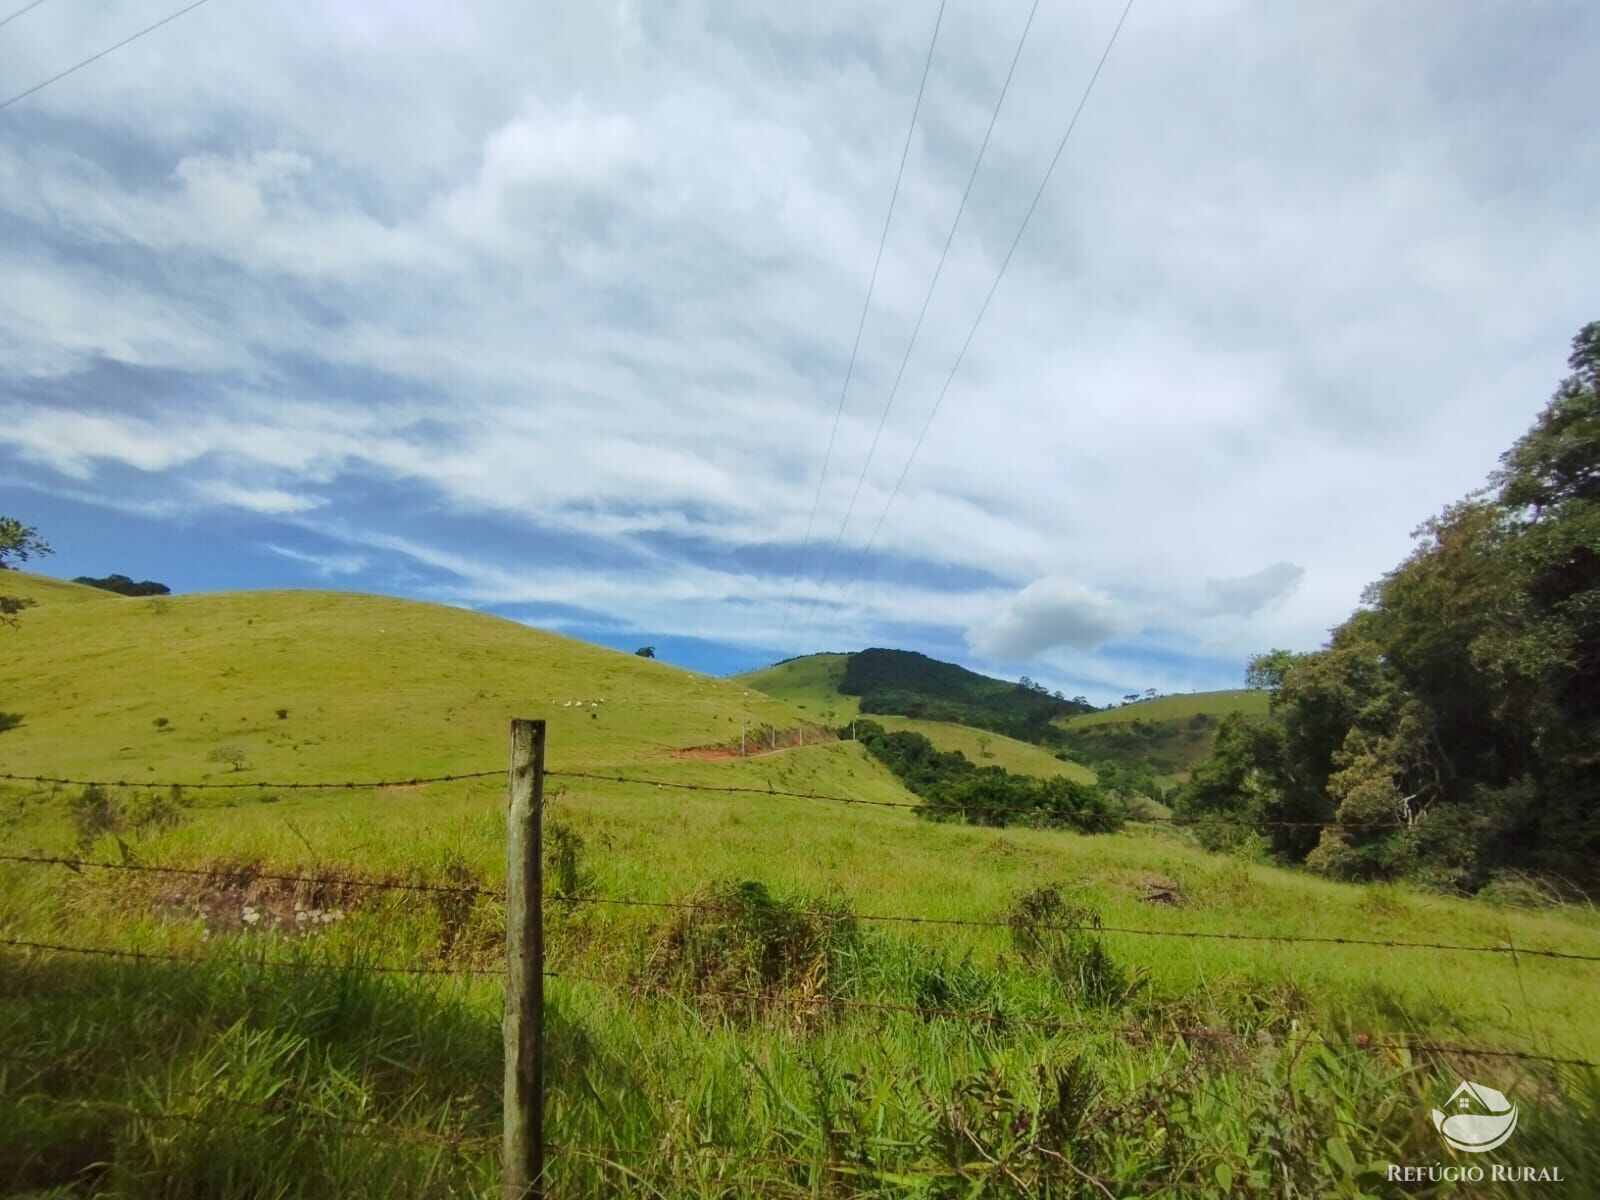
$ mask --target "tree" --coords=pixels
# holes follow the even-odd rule
[[[10,517],[0,516],[0,570],[14,570],[16,564],[53,553],[49,545],[40,538],[36,529]],[[17,614],[35,603],[30,599],[0,594],[0,622],[15,625]]]
[[[206,754],[207,761],[227,764],[236,772],[244,770],[247,765],[247,755],[244,749],[236,745],[228,745],[215,748]]]
[[[1533,872],[1586,890],[1600,883],[1600,703],[1600,321],[1576,335],[1566,377],[1531,427],[1503,456],[1487,487],[1450,506],[1416,530],[1411,555],[1366,590],[1360,608],[1313,654],[1271,651],[1250,661],[1246,682],[1272,693],[1270,736],[1252,737],[1225,721],[1208,760],[1196,767],[1182,800],[1191,812],[1226,811],[1261,823],[1279,853],[1335,876],[1358,879],[1409,877],[1440,887],[1474,892],[1505,871]],[[1332,821],[1318,836],[1271,822]]]
[[[636,656],[652,659],[656,658],[656,651],[654,646],[645,646],[639,648],[634,652]]]
[[[1249,659],[1246,672],[1246,685],[1248,689],[1275,692],[1281,684],[1284,674],[1297,656],[1291,651],[1280,649],[1275,649]]]
[[[155,581],[147,580],[136,582],[126,575],[113,574],[103,578],[97,578],[85,576],[75,577],[72,582],[132,597],[161,596],[169,595],[171,590],[168,586]]]
[[[990,751],[990,746],[992,742],[992,738],[986,734],[979,734],[976,738],[976,742],[981,757],[987,758],[994,757]]]

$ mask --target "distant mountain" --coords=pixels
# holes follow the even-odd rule
[[[957,723],[1032,742],[1046,741],[1056,721],[1095,710],[1086,701],[1053,694],[1031,680],[1009,681],[998,679],[917,652],[871,647],[854,653],[804,656],[740,677],[742,682],[790,703],[804,701],[815,711],[833,712],[842,720],[857,714],[883,714]]]

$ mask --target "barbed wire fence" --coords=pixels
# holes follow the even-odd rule
[[[657,1157],[660,1151],[552,1142],[544,1134],[544,982],[555,980],[636,995],[639,982],[549,967],[544,949],[544,902],[679,912],[740,912],[727,902],[548,892],[543,881],[542,827],[545,779],[568,779],[731,796],[784,798],[926,812],[924,804],[765,787],[708,784],[627,774],[545,768],[545,720],[512,721],[510,768],[389,779],[315,782],[97,780],[0,772],[0,780],[60,786],[205,790],[375,790],[507,777],[507,879],[502,889],[471,883],[373,877],[344,870],[285,871],[244,865],[202,867],[134,861],[104,861],[69,855],[0,853],[0,864],[20,868],[157,875],[235,884],[262,881],[308,887],[487,899],[506,906],[506,956],[502,967],[323,961],[301,957],[196,954],[129,946],[88,945],[52,939],[0,937],[0,948],[30,955],[95,957],[185,967],[226,965],[297,972],[355,972],[404,977],[462,976],[503,979],[504,1127],[500,1137],[455,1135],[284,1104],[261,1106],[237,1100],[255,1124],[318,1123],[351,1129],[367,1136],[480,1155],[500,1149],[502,1195],[543,1200],[547,1157],[590,1160],[622,1169],[630,1157]],[[1115,1036],[1133,1043],[1241,1043],[1245,1036],[1233,1029],[1188,1025],[1122,1024],[895,1002],[821,993],[779,1000],[801,1011],[832,1009],[874,1013],[905,1013],[969,1023]],[[1600,955],[1510,944],[1481,944],[1103,924],[1033,921],[1031,931],[1337,947],[1600,962]],[[1600,1062],[1578,1057],[1405,1037],[1329,1038],[1301,1031],[1296,1039],[1331,1047],[1496,1059],[1600,1070]],[[31,1100],[134,1120],[237,1127],[238,1118],[38,1095]],[[865,1164],[822,1157],[754,1154],[740,1149],[696,1146],[693,1157],[794,1166],[829,1175],[860,1177]],[[850,911],[852,919],[877,924],[996,930],[1013,929],[1011,921]],[[928,1178],[979,1178],[991,1165],[928,1165],[914,1169]],[[769,993],[734,988],[696,987],[695,997],[775,1003]],[[1340,821],[1240,822],[1251,826],[1350,827]],[[0,1052],[0,1061],[42,1070],[52,1063]],[[1197,823],[1177,816],[1146,822],[1181,827]],[[796,915],[830,918],[838,914],[800,906]],[[1007,814],[1038,818],[1038,809],[1007,810]],[[1404,827],[1398,822],[1367,822],[1364,827]],[[644,1174],[672,1176],[646,1163]]]

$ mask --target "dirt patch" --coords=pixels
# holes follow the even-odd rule
[[[167,915],[201,919],[209,932],[272,931],[303,937],[343,921],[358,906],[363,888],[337,879],[307,881],[261,878],[248,868],[232,870],[219,869],[206,876],[184,879],[152,897],[153,907]]]
[[[1131,883],[1139,899],[1147,903],[1170,906],[1178,906],[1184,903],[1184,892],[1178,881],[1157,873],[1141,872],[1134,875]]]
[[[704,761],[725,761],[733,759],[760,757],[793,749],[832,743],[838,740],[831,730],[814,726],[807,726],[786,730],[776,730],[769,726],[750,728],[743,739],[736,738],[724,743],[680,748],[673,751],[674,757]]]

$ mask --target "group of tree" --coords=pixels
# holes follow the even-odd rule
[[[83,576],[75,577],[72,582],[131,597],[169,596],[171,589],[166,585],[151,580],[135,581],[126,575],[112,574],[102,578]]]
[[[1366,590],[1361,607],[1313,654],[1273,651],[1251,661],[1247,681],[1272,693],[1271,720],[1223,719],[1211,755],[1196,768],[1181,795],[1180,808],[1193,817],[1246,818],[1282,857],[1348,880],[1410,878],[1455,890],[1476,891],[1502,873],[1532,874],[1589,890],[1600,884],[1600,384],[1600,321],[1586,326],[1574,340],[1569,374],[1527,433],[1504,454],[1488,485],[1421,526],[1411,556]]]
[[[1031,824],[1070,828],[1083,832],[1110,832],[1121,827],[1126,813],[1120,799],[1101,787],[1060,776],[1037,778],[1010,773],[998,766],[976,766],[959,751],[938,751],[927,737],[911,731],[888,731],[875,721],[861,719],[854,722],[854,737],[921,799],[921,813],[933,819],[992,826]],[[849,725],[840,730],[841,737],[849,734]]]

